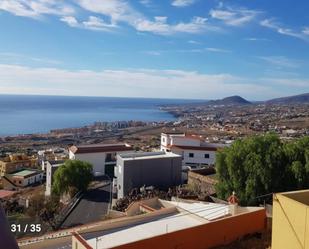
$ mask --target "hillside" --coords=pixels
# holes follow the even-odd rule
[[[285,104],[298,103],[302,104],[303,103],[309,103],[309,93],[305,93],[305,94],[296,95],[292,96],[277,98],[266,101],[267,104]]]
[[[245,105],[250,104],[252,103],[243,98],[239,96],[232,96],[217,100],[212,100],[206,103],[209,105]]]

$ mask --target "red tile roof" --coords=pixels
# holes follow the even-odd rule
[[[1,190],[0,191],[0,199],[3,198],[9,197],[13,195],[15,192],[15,191]]]
[[[131,151],[133,150],[132,146],[131,146],[127,144],[94,144],[92,145],[84,145],[74,146],[74,145],[69,148],[69,150],[75,154],[90,153],[108,152],[127,151]]]

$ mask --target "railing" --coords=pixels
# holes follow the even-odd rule
[[[54,228],[57,229],[59,229],[65,220],[81,199],[84,193],[81,191],[79,191],[70,201],[68,205],[67,205],[61,210],[59,215],[55,218],[55,224]]]

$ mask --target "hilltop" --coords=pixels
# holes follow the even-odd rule
[[[232,96],[221,99],[216,100],[212,100],[206,103],[209,105],[246,105],[251,104],[251,102],[239,96],[235,95],[236,96]]]

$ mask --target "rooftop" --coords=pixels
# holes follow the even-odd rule
[[[155,217],[150,220],[145,219],[143,223],[142,219],[138,222],[124,224],[118,227],[103,230],[92,236],[83,235],[83,237],[91,247],[103,249],[104,248],[110,248],[161,235],[201,225],[212,222],[217,219],[233,216],[230,211],[230,206],[225,204],[219,204],[203,202],[187,201],[169,201],[157,200],[164,205],[166,210],[174,209],[174,212],[165,213],[163,212],[164,208],[153,212],[162,212],[161,215]],[[240,212],[250,212],[259,210],[263,208],[255,208],[243,210],[240,206]]]
[[[296,191],[293,191],[281,193],[280,193],[276,195],[281,195],[287,197],[304,205],[309,206],[309,190],[300,190]]]
[[[74,145],[69,148],[69,150],[75,154],[90,153],[110,152],[125,151],[131,151],[133,150],[132,146],[124,143],[120,144],[101,144],[81,145]]]
[[[12,176],[23,177],[25,177],[23,178],[27,177],[37,174],[42,173],[40,172],[35,170],[31,170],[26,169],[22,170],[9,174]]]
[[[148,159],[165,158],[177,158],[182,156],[175,154],[171,152],[134,152],[136,153],[132,153],[120,154],[119,157],[120,157],[124,160],[141,160]]]
[[[170,148],[177,148],[185,150],[192,150],[207,151],[217,151],[218,148],[217,147],[203,146],[190,146],[176,145],[167,146]]]
[[[48,161],[51,166],[54,167],[58,167],[64,164],[65,162],[65,160],[50,160]]]

